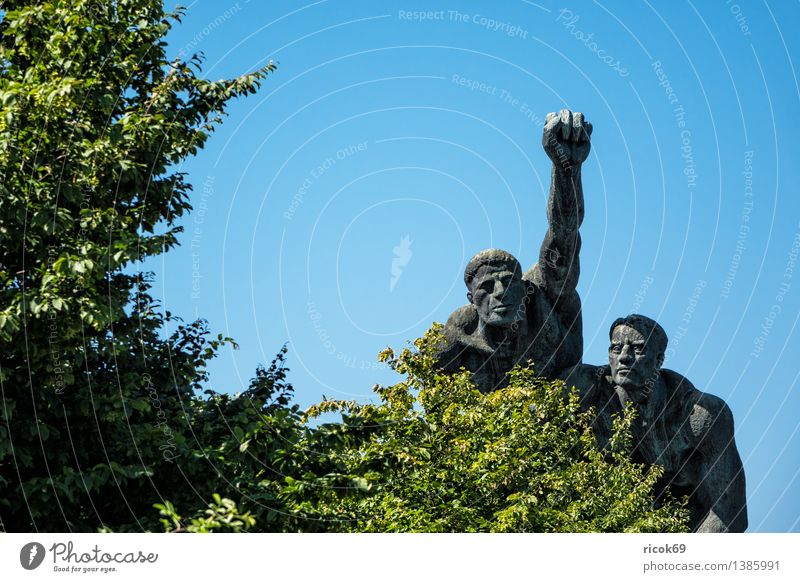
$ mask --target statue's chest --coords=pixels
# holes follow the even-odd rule
[[[635,457],[646,464],[663,466],[666,477],[675,485],[684,485],[690,483],[691,477],[688,473],[691,466],[690,458],[693,451],[687,438],[686,432],[676,420],[667,417],[654,419],[648,418],[638,419],[634,424]]]
[[[562,323],[549,306],[537,305],[529,317],[526,331],[521,338],[514,355],[515,363],[525,364],[529,359],[533,361],[538,372],[546,376],[557,364],[556,356],[564,340],[566,334]]]

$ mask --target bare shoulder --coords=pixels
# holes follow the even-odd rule
[[[449,337],[465,334],[469,335],[474,332],[478,322],[478,316],[476,308],[471,304],[467,304],[455,310],[449,317],[444,327],[445,335]]]
[[[703,392],[694,387],[689,380],[677,373],[669,370],[664,370],[668,377],[673,388],[673,397],[684,406],[687,416],[688,426],[693,437],[707,444],[729,441],[733,434],[733,416],[731,410],[724,400],[712,394]]]
[[[466,305],[459,308],[452,313],[443,327],[442,340],[436,350],[436,358],[439,362],[440,367],[446,371],[451,372],[455,371],[464,364],[463,355],[465,347],[471,344],[470,335],[477,326],[477,313],[473,305]]]
[[[733,415],[727,404],[720,398],[714,395],[706,393],[701,393],[694,405],[690,418],[690,426],[695,437],[702,439],[709,444],[727,444],[733,436]]]
[[[579,364],[562,370],[555,377],[563,381],[568,388],[576,387],[582,402],[587,406],[595,403],[599,398],[602,391],[602,386],[601,381],[607,374],[607,366],[597,366],[586,364]]]
[[[605,375],[606,366],[597,366],[586,364],[577,364],[577,365],[566,368],[558,372],[557,378],[562,380],[569,385],[574,385],[578,387],[589,386],[595,383]]]
[[[536,263],[523,274],[523,280],[527,283],[529,300],[537,302],[546,313],[553,311],[555,315],[562,319],[567,327],[571,327],[570,323],[580,316],[581,301],[576,288],[565,283],[566,279],[565,273],[554,278],[551,274],[546,277],[540,263]],[[580,350],[582,353],[582,342]]]

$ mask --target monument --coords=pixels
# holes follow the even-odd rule
[[[580,364],[559,373],[566,384],[579,390],[583,407],[595,409],[595,430],[600,446],[605,446],[611,436],[613,415],[620,414],[629,402],[637,413],[632,428],[634,440],[633,459],[648,465],[660,465],[665,469],[657,488],[657,499],[669,491],[676,496],[688,495],[692,532],[743,532],[747,526],[745,476],[734,438],[732,413],[722,399],[698,390],[682,375],[662,367],[668,340],[663,328],[651,318],[636,314],[615,320],[611,327],[608,365],[598,366]]]
[[[610,329],[609,365],[601,366],[581,364],[583,350],[581,302],[576,289],[579,276],[580,228],[584,214],[581,168],[589,153],[592,127],[581,114],[563,110],[546,116],[542,144],[553,165],[547,210],[548,228],[541,246],[538,263],[523,274],[519,261],[508,252],[492,248],[477,253],[467,264],[464,275],[469,303],[452,313],[443,329],[444,341],[436,359],[443,371],[469,370],[476,388],[486,393],[506,386],[508,373],[515,365],[532,365],[538,374],[549,379],[559,378],[580,391],[582,406],[595,409],[595,431],[601,448],[607,445],[612,433],[613,416],[621,413],[630,403],[636,414],[632,428],[634,440],[633,458],[647,466],[659,465],[665,470],[656,488],[657,501],[667,494],[688,497],[692,532],[743,532],[747,526],[745,475],[734,440],[732,413],[723,400],[698,390],[682,375],[662,368],[668,336],[656,321],[638,314],[615,320]]]
[[[531,361],[539,375],[552,378],[558,370],[580,363],[583,350],[581,304],[576,288],[579,276],[580,227],[584,214],[581,167],[589,153],[592,127],[581,114],[563,110],[559,114],[549,113],[545,121],[542,144],[552,162],[551,187],[547,206],[548,228],[541,246],[538,263],[523,274],[520,264],[511,254],[496,248],[479,252],[469,261],[464,274],[469,304],[455,311],[444,326],[445,344],[438,355],[439,364],[444,371],[455,371],[463,367],[472,372],[472,378],[481,391],[488,392],[507,385],[506,374],[513,366]]]

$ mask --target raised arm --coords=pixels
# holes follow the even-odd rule
[[[581,242],[579,231],[584,215],[584,203],[581,178],[581,166],[589,154],[592,126],[584,120],[582,113],[563,110],[558,114],[548,113],[543,132],[542,145],[553,163],[550,194],[547,206],[548,228],[541,246],[539,260],[534,279],[538,286],[544,289],[554,306],[569,307],[565,304],[577,303],[571,310],[580,308],[576,292],[580,269],[579,256]]]

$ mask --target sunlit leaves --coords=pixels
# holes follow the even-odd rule
[[[193,460],[191,415],[207,403],[197,392],[207,378],[205,364],[224,342],[212,339],[202,321],[187,326],[160,312],[160,307],[148,294],[148,276],[135,273],[137,262],[169,250],[179,243],[179,219],[191,210],[191,187],[176,166],[200,149],[221,118],[230,99],[254,92],[274,65],[229,80],[205,81],[196,66],[173,60],[163,39],[180,15],[166,13],[160,0],[97,1],[7,0],[0,14],[0,341],[0,370],[4,402],[15,414],[0,420],[5,436],[0,451],[0,522],[7,529],[48,531],[149,528],[153,505],[166,487],[182,502],[192,491],[175,463],[178,455]],[[226,524],[229,507],[220,500],[213,521]]]
[[[485,395],[475,390],[466,372],[450,376],[436,372],[434,353],[440,338],[436,328],[414,343],[417,350],[405,349],[397,356],[389,349],[379,357],[406,378],[396,386],[375,388],[382,401],[377,406],[326,401],[313,408],[314,413],[343,411],[342,422],[330,422],[305,432],[297,454],[312,457],[325,474],[311,472],[286,478],[280,497],[307,521],[298,523],[302,529],[346,531],[513,531],[517,532],[684,531],[686,514],[680,502],[670,500],[660,507],[653,507],[653,488],[660,473],[630,461],[630,418],[618,420],[612,450],[599,451],[591,426],[591,412],[582,412],[576,394],[567,393],[562,382],[545,382],[529,369],[515,369],[508,387]]]

